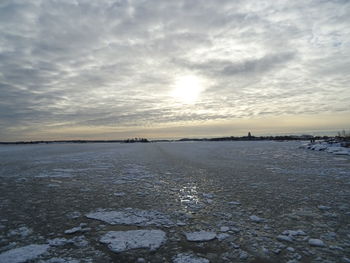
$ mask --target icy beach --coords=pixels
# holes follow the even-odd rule
[[[345,154],[344,149],[326,148],[322,151],[300,148],[301,142],[262,142],[191,142],[132,144],[80,144],[18,145],[0,146],[0,263],[34,262],[47,263],[110,262],[164,262],[187,263],[227,262],[345,262],[350,262],[350,156]]]

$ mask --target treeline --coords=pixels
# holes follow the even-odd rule
[[[6,142],[0,142],[0,144],[8,145],[19,144],[48,144],[71,143],[80,143],[78,144],[87,143],[133,143],[140,142],[142,143],[149,142],[147,139],[143,138],[132,138],[134,139],[118,140],[59,140],[47,141],[43,140],[39,141],[26,141]]]
[[[291,135],[286,135],[282,136],[243,136],[239,137],[231,136],[227,137],[207,138],[198,139],[186,138],[181,139],[178,141],[294,141],[315,140],[328,140],[333,138],[334,137],[325,136],[321,136],[303,135],[299,136]]]
[[[138,143],[136,142],[144,143],[148,143],[149,141],[145,138],[134,138],[130,139],[127,139],[122,142],[129,143]]]

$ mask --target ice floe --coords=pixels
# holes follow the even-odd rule
[[[65,238],[56,238],[48,240],[49,245],[52,246],[62,246],[67,244],[68,242],[69,244],[69,240]]]
[[[75,237],[70,239],[62,238],[56,238],[47,240],[48,244],[51,246],[56,247],[63,246],[68,244],[72,244],[78,247],[84,247],[88,246],[89,243],[87,239],[83,236],[77,236]]]
[[[68,258],[60,258],[54,257],[56,258],[52,258],[44,261],[44,260],[39,261],[39,263],[78,263],[82,262],[76,259]]]
[[[86,232],[91,230],[91,228],[86,227],[86,224],[85,223],[81,223],[78,227],[74,227],[63,232],[66,234],[73,234],[79,232]]]
[[[50,246],[46,244],[40,244],[42,245],[36,244],[32,244],[27,246],[17,248],[4,252],[0,254],[0,262],[9,263],[18,263],[27,262],[31,260],[35,259],[46,252],[49,248]]]
[[[200,257],[198,257],[190,253],[181,253],[177,255],[173,258],[173,263],[209,263],[210,261],[208,259]]]
[[[278,241],[280,241],[293,242],[293,238],[291,236],[285,235],[278,235],[277,238]]]
[[[212,240],[216,238],[216,234],[215,232],[203,231],[199,231],[197,232],[189,232],[185,233],[186,239],[189,241],[208,241]]]
[[[306,233],[304,231],[300,230],[286,230],[282,232],[282,235],[286,235],[294,237],[295,236],[306,236]]]
[[[101,244],[102,243],[108,244],[108,248],[114,252],[118,253],[132,249],[145,248],[151,250],[155,250],[159,248],[159,247],[166,242],[166,232],[159,230],[131,230],[129,231],[111,231],[105,234],[100,240]]]
[[[230,235],[226,233],[221,233],[216,236],[219,241],[225,240],[226,239],[230,237]]]
[[[266,220],[263,218],[261,218],[255,215],[253,215],[249,217],[251,221],[258,223],[264,222]]]
[[[241,205],[241,203],[237,201],[231,201],[227,203],[230,205]]]
[[[28,236],[33,232],[32,229],[29,228],[25,226],[19,228],[18,229],[12,230],[8,233],[8,236],[21,236],[23,238]]]
[[[151,225],[162,226],[173,226],[174,222],[166,215],[160,212],[156,211],[143,210],[130,208],[121,209],[116,211],[107,211],[103,210],[86,214],[86,218],[94,219],[106,222],[113,225],[130,225],[147,226]]]
[[[321,247],[325,247],[325,244],[322,240],[318,239],[309,239],[308,242],[310,246]]]
[[[350,148],[344,147],[343,148],[342,143],[335,143],[323,142],[319,142],[317,143],[310,143],[301,145],[300,148],[304,148],[316,151],[323,151],[337,155],[350,155]]]

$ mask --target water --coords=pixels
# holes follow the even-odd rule
[[[258,259],[267,262],[286,262],[295,258],[300,262],[311,262],[317,259],[339,261],[349,258],[350,248],[350,158],[336,156],[327,153],[298,149],[299,143],[291,142],[180,142],[174,143],[124,144],[57,144],[0,146],[0,253],[14,248],[32,244],[47,244],[53,238],[65,238],[70,241],[60,246],[51,246],[47,252],[36,258],[33,262],[44,262],[55,257],[64,262],[75,259],[84,262],[136,262],[137,258],[144,258],[152,262],[171,262],[176,255],[183,252],[206,258],[214,262],[253,262]],[[136,229],[160,229],[167,233],[167,242],[154,252],[142,248],[115,254],[98,241],[106,232],[114,230],[122,231]],[[158,211],[171,219],[174,225],[110,225],[105,222],[87,218],[86,214],[104,209],[108,211],[118,211],[127,207],[147,211]],[[229,227],[227,239],[202,242],[188,242],[183,233],[204,230],[219,233],[222,226]],[[275,240],[284,230],[303,230],[308,236],[294,237],[291,243]],[[308,243],[309,238],[321,239],[327,245],[323,248],[311,247]],[[79,225],[84,222],[87,230],[69,235],[63,232]],[[250,220],[252,214],[264,220],[260,223]],[[248,255],[247,260],[243,256],[244,252]]]

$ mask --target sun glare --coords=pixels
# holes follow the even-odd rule
[[[176,79],[172,93],[172,96],[183,103],[187,104],[191,104],[196,102],[199,96],[203,89],[202,80],[197,77],[192,75],[188,75],[186,76],[182,76]]]

